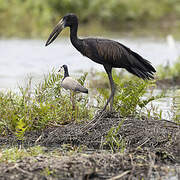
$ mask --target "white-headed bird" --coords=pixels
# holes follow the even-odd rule
[[[61,85],[64,89],[69,90],[76,92],[79,92],[88,94],[88,89],[84,87],[76,80],[69,76],[68,68],[67,65],[64,65],[60,68],[59,72],[63,67],[64,71],[64,76],[62,80]]]

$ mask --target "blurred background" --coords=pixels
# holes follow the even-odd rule
[[[154,66],[172,64],[178,59],[180,48],[180,0],[152,0],[148,1],[140,0],[81,0],[0,0],[0,89],[14,88],[28,76],[32,76],[36,79],[41,78],[46,73],[54,68],[58,68],[61,64],[68,64],[71,72],[76,72],[80,70],[87,71],[94,69],[103,70],[101,66],[94,63],[81,55],[74,49],[69,40],[69,30],[65,29],[54,43],[47,47],[44,46],[47,39],[55,24],[67,13],[75,13],[79,18],[79,28],[78,33],[80,37],[93,37],[91,36],[110,38],[119,41],[139,53],[151,62]]]
[[[162,37],[170,33],[172,33],[179,37],[180,27],[180,0],[159,0],[158,2],[155,0],[146,1],[140,0],[91,0],[51,0],[0,0],[0,33],[1,37],[45,38],[47,37],[52,28],[62,16],[70,12],[77,14],[81,25],[80,30],[81,34],[96,34],[101,35],[108,32],[110,34],[114,33],[118,35],[122,32],[139,35],[145,35],[153,33]]]

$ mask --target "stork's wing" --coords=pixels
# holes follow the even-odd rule
[[[145,59],[127,47],[120,43],[112,40],[102,39],[88,39],[87,43],[89,47],[89,52],[91,48],[91,50],[92,58],[90,57],[93,61],[93,58],[95,58],[100,61],[101,64],[108,64],[114,67],[120,68],[124,68],[131,73],[141,78],[145,79],[149,79],[153,78],[153,73],[156,72],[154,68],[149,61]],[[86,47],[87,51],[88,53],[88,47],[87,49]],[[96,54],[94,57],[92,55]]]

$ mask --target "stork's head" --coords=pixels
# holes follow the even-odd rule
[[[78,23],[78,19],[76,15],[71,13],[66,15],[65,15],[54,28],[49,37],[45,45],[46,46],[47,46],[53,42],[64,28],[68,27],[72,27],[73,25],[77,25]]]

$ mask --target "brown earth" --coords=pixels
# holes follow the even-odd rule
[[[40,145],[45,147],[45,151],[50,151],[54,149],[59,150],[59,156],[54,156],[50,157],[45,155],[25,158],[14,163],[0,163],[0,179],[84,179],[113,179],[111,180],[120,179],[157,179],[171,177],[180,178],[180,126],[174,122],[163,120],[159,120],[152,118],[148,119],[144,117],[131,117],[123,118],[117,113],[107,113],[97,114],[92,121],[82,124],[77,124],[73,123],[65,126],[54,126],[41,131],[35,131],[27,133],[22,144],[25,147],[36,145]],[[108,133],[111,127],[116,127],[121,124],[117,130],[116,134],[113,138],[117,137],[125,143],[125,149],[123,153],[122,152],[124,146],[117,147],[115,142],[113,146],[115,153],[112,153],[112,150],[108,144],[104,144]],[[16,146],[19,142],[14,135],[9,132],[9,137],[0,137],[0,146]],[[71,148],[84,147],[81,153],[77,152],[70,155],[62,152],[63,144],[69,144]],[[111,138],[111,143],[112,141],[112,136],[107,136]]]

